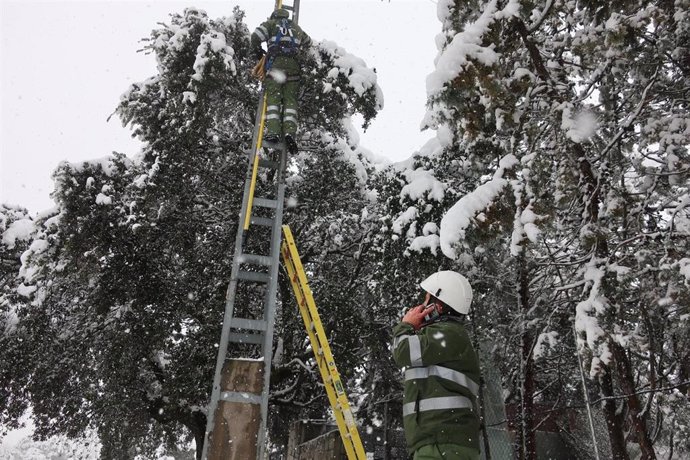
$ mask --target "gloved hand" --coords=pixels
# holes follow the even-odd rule
[[[261,59],[264,56],[265,52],[262,47],[258,47],[253,50],[254,55],[257,60]]]
[[[436,308],[435,304],[430,305],[426,305],[422,304],[411,308],[403,317],[401,321],[412,325],[415,330],[419,330],[419,329],[424,322],[424,317]]]

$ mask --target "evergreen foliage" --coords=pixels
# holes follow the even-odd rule
[[[159,74],[133,86],[123,95],[116,113],[146,145],[133,160],[118,152],[99,160],[76,164],[63,163],[54,171],[56,210],[34,222],[37,234],[22,257],[21,274],[17,257],[27,247],[3,247],[12,270],[3,271],[3,281],[28,285],[17,309],[20,320],[14,331],[1,337],[12,346],[1,358],[15,361],[3,369],[3,422],[13,423],[30,403],[38,438],[61,434],[76,438],[89,429],[97,430],[103,458],[155,458],[162,444],[172,453],[193,439],[201,447],[223,315],[245,173],[259,91],[257,82],[250,80],[249,33],[239,9],[230,17],[212,21],[203,11],[191,8],[171,16],[169,23],[153,31],[143,50],[156,56]],[[347,71],[330,77],[344,84],[329,107],[304,104],[305,143],[311,152],[291,161],[290,198],[299,204],[285,216],[314,240],[305,239],[307,259],[316,268],[313,280],[316,294],[342,277],[347,265],[337,263],[338,258],[352,258],[350,245],[359,238],[359,216],[366,201],[363,179],[354,168],[364,168],[355,149],[347,144],[343,120],[359,110],[368,121],[380,105],[375,82],[361,91],[346,84]],[[330,90],[320,78],[338,67],[334,60],[356,61],[343,50],[328,44],[306,61],[306,91],[327,98]],[[308,406],[284,387],[305,377],[287,363],[276,374],[276,411],[288,403],[296,414],[326,415],[328,405]],[[287,313],[283,328],[290,334],[282,345],[286,363],[295,357],[307,362],[303,325],[296,334],[294,313]],[[351,334],[337,335],[340,323],[326,323],[345,369],[354,367],[356,352]],[[356,306],[357,289],[323,297],[338,314],[331,318],[347,317]],[[321,393],[312,368],[306,385],[292,385],[293,392],[310,397]],[[2,298],[4,312],[16,294],[9,283]],[[286,424],[275,432],[276,440],[286,440]],[[18,218],[4,209],[3,226]],[[328,259],[332,267],[316,263],[339,251],[343,255]],[[11,352],[21,350],[21,362]]]
[[[29,292],[17,276],[21,267],[21,256],[30,246],[34,224],[27,210],[19,207],[12,207],[2,204],[0,208],[0,231],[3,236],[0,242],[0,383],[0,422],[2,426],[1,437],[9,429],[19,428],[19,419],[29,406],[24,389],[25,379],[17,370],[29,366],[22,346],[22,339],[17,330],[19,319],[18,314],[23,298],[21,294]]]
[[[363,426],[393,428],[401,424],[401,384],[389,353],[390,328],[420,297],[419,282],[437,269],[463,272],[474,286],[474,310],[468,321],[485,364],[500,371],[508,417],[503,426],[517,433],[514,449],[519,458],[537,458],[537,430],[553,425],[579,458],[593,458],[585,408],[591,400],[600,457],[613,459],[681,457],[690,453],[690,326],[690,186],[689,126],[690,6],[687,0],[642,2],[547,0],[437,1],[442,33],[438,36],[436,70],[428,77],[428,112],[423,123],[438,134],[408,161],[384,167],[369,160],[349,122],[350,115],[362,114],[366,126],[382,106],[374,71],[333,42],[321,42],[302,62],[300,154],[290,159],[285,222],[292,227],[331,345]],[[201,11],[189,8],[153,32],[144,49],[156,57],[160,72],[124,94],[116,113],[146,145],[135,159],[119,153],[83,164],[61,164],[56,171],[55,209],[31,219],[25,210],[0,207],[0,261],[0,424],[11,429],[30,405],[39,437],[61,434],[73,437],[96,428],[103,458],[154,457],[163,445],[172,452],[192,439],[201,442],[222,319],[259,86],[248,77],[252,62],[242,12],[214,21]],[[329,408],[288,281],[281,275],[272,384],[270,434],[274,446],[286,445],[288,422],[300,418],[328,418]]]
[[[443,153],[455,150],[454,161],[464,167],[456,173],[465,185],[458,202],[441,208],[433,221],[423,214],[410,221],[404,208],[394,211],[391,221],[406,221],[407,253],[425,241],[416,228],[432,223],[440,227],[439,242],[445,256],[463,265],[480,292],[475,315],[480,336],[490,338],[508,390],[507,403],[519,407],[510,423],[519,432],[516,449],[521,458],[536,458],[534,431],[550,414],[541,415],[538,404],[564,411],[583,403],[575,382],[580,372],[574,354],[573,334],[588,377],[599,389],[589,396],[601,403],[609,440],[599,439],[605,456],[628,459],[637,444],[645,459],[672,449],[687,451],[686,437],[689,413],[675,410],[677,401],[688,401],[687,356],[678,352],[687,340],[688,165],[687,94],[688,85],[687,36],[688,27],[687,2],[526,2],[508,1],[464,2],[447,0],[438,4],[443,26],[435,72],[428,78],[429,108],[425,123],[437,130]],[[448,190],[455,188],[438,168],[432,173]],[[438,147],[421,153],[439,157]],[[381,200],[397,200],[396,190]],[[625,439],[625,426],[630,427],[630,439]],[[415,184],[408,176],[405,187]]]

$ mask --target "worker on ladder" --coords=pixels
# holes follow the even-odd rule
[[[480,460],[479,432],[480,424],[477,407],[480,379],[480,370],[478,358],[463,324],[472,302],[472,289],[465,276],[453,271],[441,271],[431,275],[419,285],[426,293],[424,303],[410,309],[393,329],[394,340],[393,354],[396,364],[404,370],[403,421],[408,448],[414,453],[414,460]]]
[[[292,154],[297,153],[297,145],[295,139],[298,124],[298,105],[299,83],[301,72],[300,64],[298,59],[300,54],[312,44],[311,39],[299,26],[290,20],[287,9],[279,8],[272,13],[268,20],[258,26],[251,36],[251,45],[258,60],[265,56],[265,77],[264,82],[266,94],[266,126],[267,132],[264,138],[265,144],[277,144],[283,134],[288,151]],[[261,43],[267,42],[268,51],[264,52]]]

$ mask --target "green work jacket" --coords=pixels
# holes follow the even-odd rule
[[[404,372],[403,422],[408,446],[412,451],[429,444],[456,444],[479,450],[479,419],[477,411],[477,398],[479,389],[480,373],[478,358],[464,327],[459,321],[452,318],[446,318],[423,327],[417,333],[409,323],[400,322],[394,327],[393,355],[395,362]]]
[[[288,35],[281,34],[279,38],[279,30],[282,19],[278,18],[276,19],[269,19],[256,28],[251,37],[251,45],[252,49],[260,48],[263,42],[267,42],[269,58],[273,57],[272,68],[280,69],[284,71],[289,75],[298,75],[300,72],[300,66],[297,58],[299,54],[287,55],[283,55],[279,50],[281,46],[289,48],[294,45],[296,54],[312,45],[312,39],[296,24],[289,21],[290,31]]]

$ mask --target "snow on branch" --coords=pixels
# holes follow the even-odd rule
[[[492,0],[488,3],[479,18],[474,22],[467,25],[463,31],[455,35],[450,44],[440,52],[436,59],[436,69],[427,78],[427,96],[432,97],[443,91],[445,84],[455,79],[470,61],[475,61],[488,66],[495,64],[499,58],[499,54],[495,52],[493,44],[488,46],[482,46],[483,37],[495,20],[516,15],[520,6],[518,0],[510,0],[503,10],[497,10],[496,0]],[[439,18],[443,21],[443,17],[450,9],[450,5],[439,5]]]
[[[561,128],[569,139],[576,143],[583,143],[594,135],[598,127],[597,118],[593,113],[585,110],[573,114],[572,104],[564,104],[562,113]]]
[[[508,183],[503,177],[505,171],[520,162],[514,155],[508,154],[501,159],[497,170],[491,180],[479,186],[472,192],[464,196],[450,208],[441,221],[440,238],[440,243],[442,251],[446,257],[456,260],[458,255],[455,250],[454,246],[464,239],[466,229],[470,224],[475,215],[488,207],[496,198]]]
[[[522,250],[522,244],[526,239],[535,244],[540,233],[540,231],[535,222],[542,217],[534,213],[533,208],[533,204],[531,201],[523,211],[518,210],[514,220],[514,228],[512,233],[510,250],[513,256],[517,256]]]
[[[690,283],[690,258],[683,258],[678,261],[678,265],[680,273],[680,274],[684,276],[686,280]]]
[[[575,327],[577,334],[577,343],[579,348],[588,347],[593,353],[590,369],[590,377],[594,379],[602,370],[602,364],[608,365],[611,361],[612,355],[605,341],[606,333],[599,323],[598,317],[604,314],[608,307],[608,300],[600,292],[601,284],[606,272],[606,267],[600,266],[601,260],[594,258],[588,263],[584,273],[584,279],[589,286],[589,293],[588,298],[578,303],[576,307],[575,318]]]
[[[208,33],[204,33],[201,37],[199,46],[197,48],[195,61],[193,65],[195,73],[191,78],[197,81],[201,81],[207,64],[212,58],[214,54],[220,57],[225,69],[234,74],[236,73],[236,66],[234,60],[234,52],[233,48],[227,45],[225,35],[217,31],[212,31]]]
[[[333,80],[340,74],[344,75],[347,78],[348,84],[355,92],[358,96],[362,96],[368,91],[372,89],[376,90],[377,107],[383,108],[383,94],[377,83],[377,76],[375,71],[367,66],[365,61],[358,57],[349,53],[343,48],[332,41],[325,40],[318,43],[318,48],[329,55],[332,59],[335,66],[328,72],[328,77]],[[329,83],[324,83],[326,89],[329,89]]]
[[[399,235],[402,233],[403,229],[416,220],[419,215],[418,209],[414,206],[410,206],[408,209],[399,215],[392,224],[392,228],[393,232]]]
[[[429,249],[434,256],[437,255],[438,249],[440,242],[439,236],[435,234],[429,234],[431,235],[420,236],[416,237],[408,246],[408,251],[413,251],[418,253],[422,253],[424,249]]]
[[[426,199],[431,199],[440,202],[444,199],[444,187],[442,183],[435,178],[432,171],[428,171],[421,168],[403,171],[407,182],[400,192],[401,201],[407,197],[414,201],[421,198]]]
[[[538,337],[535,345],[533,351],[533,358],[537,360],[547,355],[549,349],[555,349],[559,342],[559,333],[556,331],[549,331],[547,332],[542,332]]]
[[[34,221],[30,218],[23,218],[15,221],[7,227],[7,228],[2,234],[2,243],[9,249],[13,249],[15,246],[17,241],[29,241],[36,230]]]

